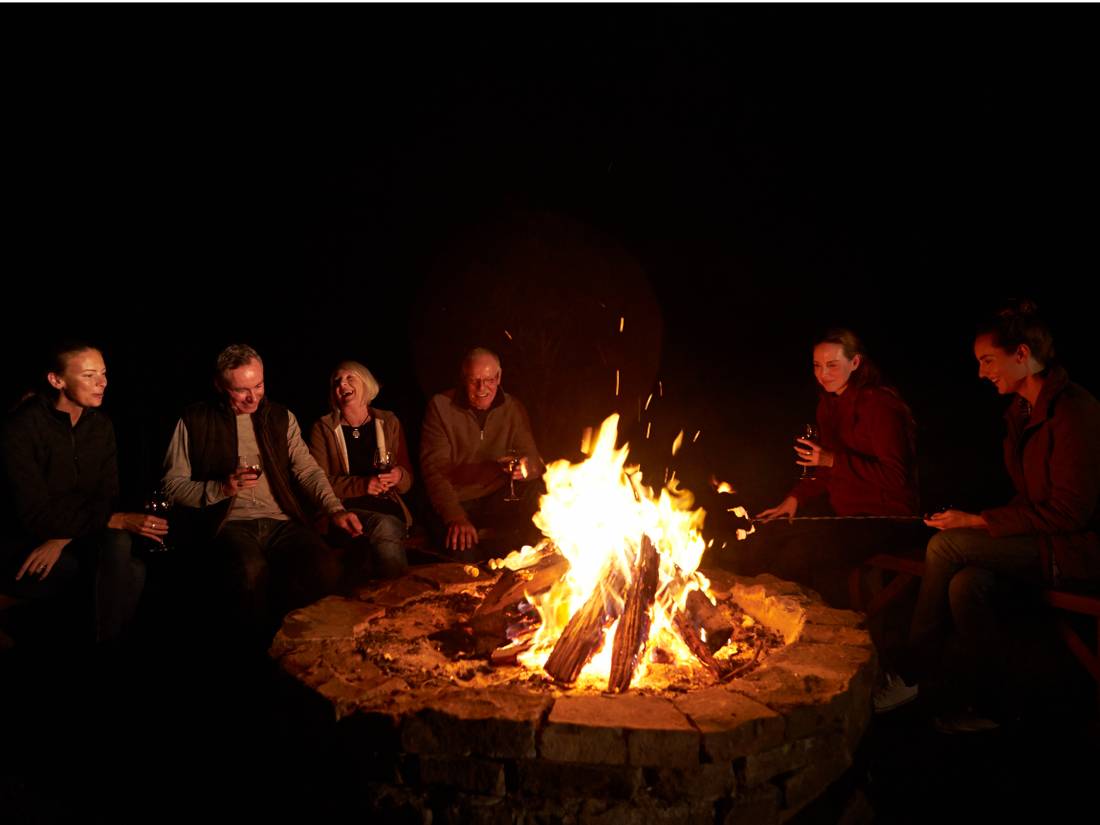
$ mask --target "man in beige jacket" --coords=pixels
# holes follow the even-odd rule
[[[438,525],[445,547],[468,560],[480,560],[505,553],[538,539],[538,532],[531,521],[544,485],[540,482],[544,468],[532,433],[528,414],[521,402],[501,389],[502,368],[497,354],[478,347],[466,354],[462,362],[460,387],[435,395],[428,405],[423,425],[420,455],[424,483],[433,508],[442,525]],[[519,500],[508,500],[513,485]]]

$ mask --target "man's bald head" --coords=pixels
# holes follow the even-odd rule
[[[472,408],[483,410],[489,409],[493,402],[499,389],[502,371],[499,357],[490,350],[479,347],[468,352],[462,360],[462,378],[467,401]]]

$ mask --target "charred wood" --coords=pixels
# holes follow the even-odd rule
[[[696,627],[705,632],[705,644],[712,653],[718,651],[729,642],[734,632],[734,626],[728,617],[717,607],[711,603],[709,599],[702,591],[694,590],[689,594],[686,603],[686,612]]]
[[[544,670],[555,680],[567,684],[575,682],[584,666],[598,650],[602,642],[605,630],[620,614],[622,607],[621,598],[626,585],[625,576],[611,561],[601,577],[601,582],[582,607],[570,619],[544,666]]]
[[[614,639],[608,687],[609,691],[615,693],[623,692],[628,688],[647,640],[651,623],[651,613],[658,585],[660,561],[658,553],[648,536],[643,535],[624,605]]]

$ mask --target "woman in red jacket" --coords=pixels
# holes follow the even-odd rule
[[[934,515],[925,522],[940,531],[928,544],[923,577],[909,636],[915,663],[910,677],[927,676],[940,662],[946,636],[953,629],[965,647],[969,669],[995,674],[995,685],[1005,680],[1008,648],[1004,641],[1005,618],[1036,600],[1037,591],[1042,585],[1070,586],[1100,582],[1100,404],[1087,390],[1069,381],[1066,372],[1056,363],[1052,335],[1033,302],[1024,300],[1005,307],[979,329],[973,346],[980,377],[993,383],[1001,395],[1013,396],[1005,415],[1004,463],[1017,493],[1009,503],[974,514],[951,509]]]
[[[795,449],[799,465],[815,468],[813,476],[801,479],[782,502],[756,516],[761,522],[777,522],[763,529],[758,540],[740,549],[735,565],[740,573],[768,572],[813,586],[833,605],[847,606],[846,575],[853,565],[876,552],[901,550],[900,542],[912,543],[914,522],[881,520],[815,521],[791,523],[787,520],[809,509],[813,515],[915,517],[919,504],[915,455],[915,425],[909,407],[895,390],[883,384],[877,366],[868,358],[860,339],[849,329],[833,329],[819,339],[813,349],[814,374],[821,390],[816,416],[820,440],[797,439]]]

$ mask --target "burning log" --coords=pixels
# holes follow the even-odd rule
[[[575,682],[584,666],[599,649],[605,630],[620,614],[622,593],[626,586],[625,577],[612,560],[606,568],[600,584],[592,593],[581,609],[571,617],[544,666],[544,670],[555,680],[567,684]]]
[[[470,625],[478,635],[492,635],[504,643],[508,626],[516,622],[519,611],[517,605],[524,600],[526,594],[534,595],[548,589],[565,574],[569,567],[569,562],[548,542],[543,552],[531,565],[518,570],[506,569],[470,619]]]
[[[686,602],[686,612],[696,627],[704,631],[700,635],[712,653],[718,651],[727,644],[733,635],[735,629],[729,619],[716,607],[712,603],[702,591],[694,590],[689,595]]]
[[[677,611],[673,617],[672,624],[680,637],[691,651],[707,669],[720,678],[722,674],[722,667],[712,654],[705,642],[703,642],[698,630],[685,611]]]
[[[660,557],[648,536],[643,534],[641,544],[634,567],[632,581],[629,588],[614,640],[608,685],[608,691],[615,693],[623,692],[628,688],[647,640],[651,623],[650,612],[654,602],[659,580]]]

